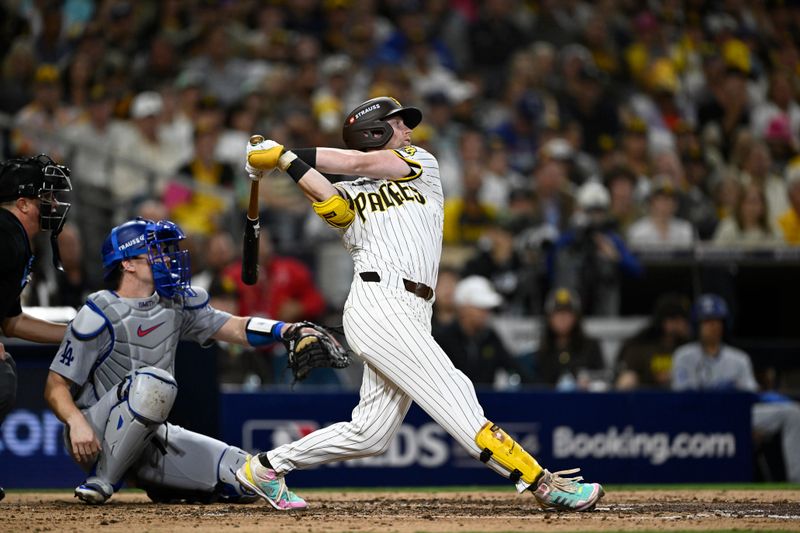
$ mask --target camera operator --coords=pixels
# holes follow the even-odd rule
[[[610,196],[603,184],[591,181],[581,186],[577,194],[578,209],[570,226],[555,243],[548,258],[548,272],[551,286],[567,287],[576,291],[584,304],[584,314],[599,316],[614,316],[619,314],[621,276],[639,277],[643,269],[616,231],[613,221],[609,214]]]

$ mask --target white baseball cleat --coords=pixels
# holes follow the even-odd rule
[[[102,504],[110,498],[112,494],[107,494],[103,489],[100,484],[93,482],[89,482],[87,481],[76,488],[73,495],[82,501],[89,504],[96,505]]]

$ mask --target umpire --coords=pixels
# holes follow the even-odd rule
[[[63,226],[70,204],[60,201],[57,195],[72,190],[68,168],[54,163],[48,156],[42,154],[31,158],[9,160],[0,164],[0,259],[0,326],[3,335],[38,342],[59,344],[64,336],[66,325],[40,320],[22,311],[20,299],[20,294],[29,281],[34,257],[32,250],[32,239],[40,231],[50,232],[54,263],[58,266],[57,236]],[[15,403],[17,386],[16,366],[13,359],[0,343],[0,425]],[[5,492],[0,487],[0,500],[4,498]]]

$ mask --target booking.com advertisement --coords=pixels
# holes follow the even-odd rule
[[[559,470],[580,467],[585,478],[610,483],[729,482],[752,480],[750,410],[752,395],[737,393],[678,394],[668,393],[560,393],[550,392],[494,393],[478,393],[486,415],[514,437],[548,469]],[[313,470],[292,472],[293,486],[362,486],[379,484],[397,486],[502,483],[507,482],[467,455],[449,435],[417,407],[413,406],[385,454],[321,466]],[[348,419],[359,398],[353,394],[235,393],[222,396],[222,438],[251,451],[265,451],[303,437],[323,426]]]
[[[683,394],[660,393],[539,393],[488,393],[478,394],[487,415],[534,455],[545,468],[556,470],[580,467],[585,478],[610,483],[719,482],[749,481],[751,477],[750,395],[735,393]],[[445,431],[414,405],[385,454],[292,473],[292,486],[387,486],[496,484],[507,482],[467,455]],[[221,395],[221,439],[250,451],[265,451],[292,441],[332,423],[349,420],[358,395],[347,393],[288,392],[284,393],[226,393]],[[45,408],[27,409],[13,410],[0,429],[0,485],[8,488],[75,487],[84,477],[65,452],[60,422]]]

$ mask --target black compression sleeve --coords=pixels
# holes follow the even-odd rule
[[[317,148],[300,148],[298,149],[292,149],[292,152],[296,154],[298,158],[307,164],[312,167],[316,167],[316,158]]]

